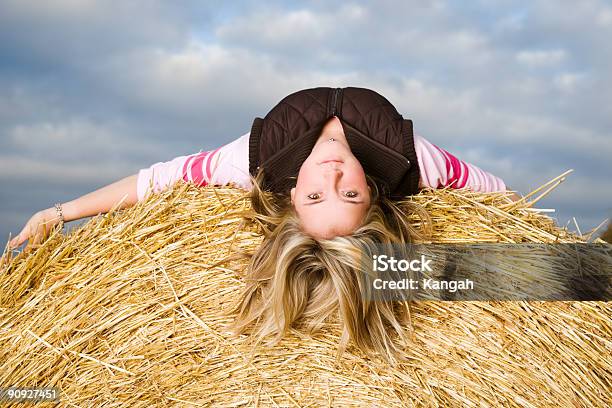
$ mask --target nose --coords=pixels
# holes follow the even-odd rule
[[[329,164],[329,166],[326,166],[323,173],[324,178],[330,185],[333,188],[341,177],[342,177],[343,173],[339,166],[340,163],[330,162],[332,163],[324,163],[327,165]]]
[[[338,172],[342,172],[341,168],[343,164],[342,162],[334,161],[330,161],[328,162],[322,163],[323,169],[325,173]]]

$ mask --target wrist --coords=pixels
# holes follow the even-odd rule
[[[65,220],[61,203],[57,203],[54,205],[54,209],[55,208],[58,221],[61,225],[63,227]]]
[[[49,208],[39,211],[40,216],[41,216],[46,220],[51,220],[55,218],[57,218],[57,212],[55,208],[56,207],[49,207]]]
[[[76,210],[72,201],[71,202],[61,203],[60,203],[64,220],[64,222],[68,222],[79,218],[77,214],[76,215]],[[54,207],[53,209],[55,212],[57,217],[57,212]]]

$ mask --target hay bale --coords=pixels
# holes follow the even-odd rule
[[[332,322],[313,338],[294,332],[275,347],[253,347],[245,336],[235,338],[225,331],[233,316],[228,314],[242,286],[241,274],[247,259],[212,266],[230,253],[251,252],[262,240],[254,227],[240,227],[241,212],[250,206],[237,189],[177,184],[174,188],[152,197],[130,209],[99,216],[66,236],[56,232],[31,255],[20,254],[0,271],[0,386],[55,386],[61,388],[61,406],[342,406],[611,406],[611,304],[607,302],[414,302],[411,306],[413,346],[408,350],[409,361],[393,367],[380,360],[366,358],[359,350],[350,347],[338,363],[335,353],[340,336],[339,324]],[[503,193],[487,194],[453,190],[426,190],[411,199],[425,206],[433,218],[433,242],[584,242],[584,238],[557,227],[552,220],[523,202],[512,205]]]

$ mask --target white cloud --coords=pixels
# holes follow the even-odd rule
[[[88,156],[100,158],[100,162],[104,161],[104,156],[116,155],[127,156],[134,153],[146,155],[159,153],[159,150],[149,143],[143,143],[127,134],[129,130],[120,124],[102,126],[80,119],[70,119],[60,123],[45,122],[23,125],[17,125],[8,131],[8,138],[13,142],[14,146],[25,152],[45,152],[51,157],[56,157],[64,153],[74,156],[77,161],[80,155],[74,153],[80,151]]]
[[[73,119],[60,123],[46,122],[24,125],[17,125],[7,131],[7,137],[11,150],[0,154],[0,181],[15,179],[34,180],[43,180],[52,183],[77,182],[86,184],[105,183],[133,174],[141,167],[146,167],[154,158],[161,159],[167,156],[167,146],[140,138],[128,137],[128,128],[118,124],[103,126],[81,119]]]
[[[282,61],[267,55],[243,49],[230,49],[214,44],[207,44],[193,40],[183,48],[175,51],[163,50],[143,50],[116,57],[95,68],[100,81],[108,81],[108,86],[123,99],[138,105],[189,119],[206,118],[212,121],[231,121],[232,113],[237,107],[251,106],[256,109],[252,115],[264,113],[286,94],[307,87],[351,82],[355,75],[349,71],[339,74],[313,70],[297,70],[283,65]]]
[[[52,116],[59,116],[62,114],[61,109],[61,100],[54,95],[36,92],[33,92],[21,85],[6,81],[0,81],[0,121],[5,123],[11,121],[23,121],[28,122],[36,116],[44,113],[45,117]]]
[[[331,18],[323,18],[308,10],[298,10],[286,13],[278,12],[274,12],[252,16],[248,24],[246,21],[236,21],[229,25],[218,29],[216,34],[220,37],[230,38],[238,36],[256,36],[273,45],[280,43],[292,42],[302,39],[306,36],[314,37],[315,39],[322,38],[330,34],[333,27]]]
[[[120,179],[136,172],[134,167],[128,163],[120,164],[103,160],[96,162],[69,161],[63,160],[54,161],[22,156],[20,157],[0,155],[0,180],[20,179],[25,181],[23,187],[27,189],[27,180],[40,180],[47,181],[51,183],[102,183]]]
[[[180,45],[188,35],[189,25],[189,15],[172,4],[157,0],[144,3],[129,1],[112,2],[99,0],[51,0],[47,1],[25,0],[8,0],[0,2],[0,38],[6,39],[6,46],[10,46],[13,53],[19,57],[24,53],[29,61],[38,61],[56,66],[86,66],[103,57],[122,52],[134,47],[159,46],[170,47]]]
[[[354,28],[356,24],[366,23],[367,11],[363,7],[353,4],[346,4],[328,11],[321,12],[305,9],[286,11],[269,9],[262,11],[258,11],[251,15],[238,17],[216,29],[215,34],[220,40],[255,43],[269,47],[306,47],[327,40],[331,40],[337,35],[339,30]]]
[[[554,83],[556,87],[565,92],[573,92],[576,88],[581,82],[584,78],[584,74],[580,73],[569,73],[565,73],[559,74],[554,77]]]
[[[597,21],[600,25],[609,27],[612,26],[612,8],[606,7],[599,14],[597,18]]]
[[[508,14],[502,14],[502,16],[497,19],[495,26],[495,31],[503,33],[505,32],[514,33],[520,32],[525,26],[526,12],[521,10],[517,11],[514,11]]]
[[[54,18],[89,17],[104,11],[103,4],[95,0],[51,0],[43,2],[23,0],[5,0],[4,5],[7,10],[11,10],[14,14],[23,16],[28,15],[45,20],[54,19]]]
[[[519,51],[516,55],[516,59],[521,63],[534,67],[557,65],[567,58],[567,51],[560,49],[555,50],[540,50],[536,51],[528,50]]]

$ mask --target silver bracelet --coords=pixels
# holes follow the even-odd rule
[[[54,206],[59,217],[61,226],[60,228],[63,228],[64,224],[64,218],[61,203],[56,203]]]

